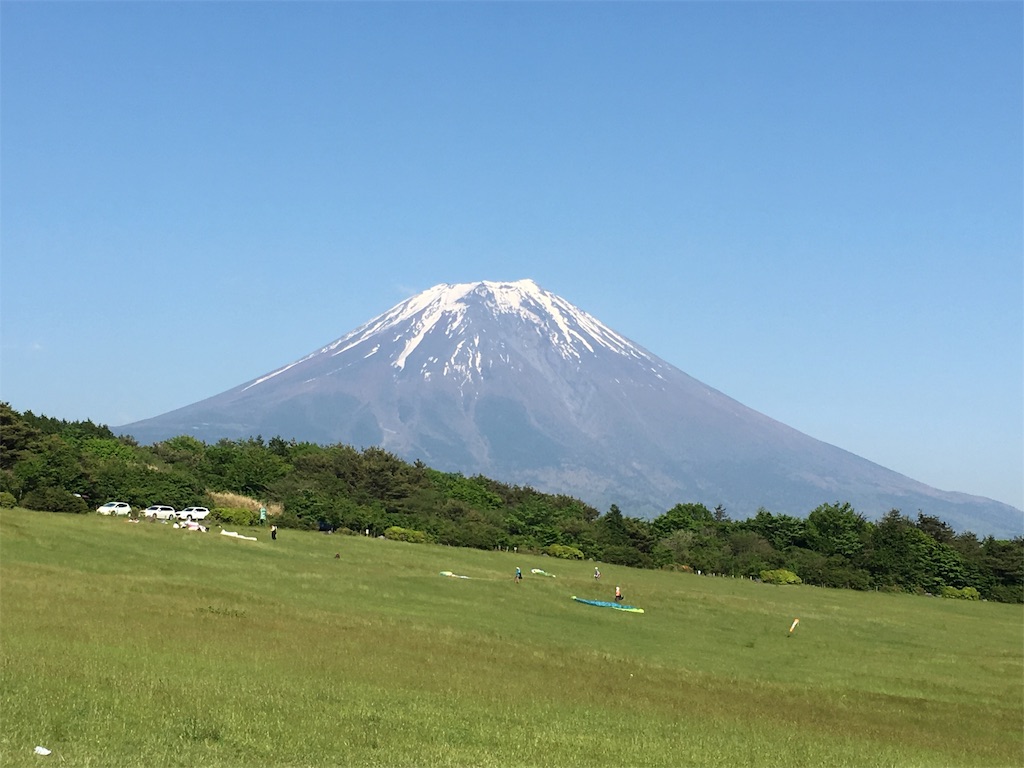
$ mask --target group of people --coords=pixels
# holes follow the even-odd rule
[[[522,572],[520,567],[516,567],[514,577],[514,583],[519,584],[522,580]],[[620,587],[616,585],[614,598],[616,602],[621,602],[623,598]],[[594,572],[594,580],[601,580],[601,573],[598,567],[595,567]]]

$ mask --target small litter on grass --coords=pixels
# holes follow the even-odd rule
[[[531,573],[539,575],[550,576],[548,577],[556,578],[555,574],[551,574],[541,569],[537,568],[531,569]]]
[[[465,579],[469,579],[470,577],[463,575],[459,575],[454,573],[450,571],[441,571],[439,575],[450,578]]]
[[[45,756],[51,754],[51,750],[48,749],[42,746],[36,746],[34,750],[36,754]]]

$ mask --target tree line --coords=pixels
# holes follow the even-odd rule
[[[86,513],[108,500],[126,501],[137,509],[156,504],[209,506],[221,520],[237,522],[239,510],[216,508],[210,493],[228,492],[281,508],[274,522],[283,527],[359,532],[479,549],[512,548],[568,558],[584,558],[641,568],[671,568],[718,575],[761,578],[766,574],[786,574],[782,580],[859,590],[879,589],[1024,603],[1024,536],[1005,541],[954,530],[944,522],[919,510],[913,519],[896,509],[871,522],[845,502],[823,503],[802,518],[761,509],[752,517],[733,521],[722,506],[711,510],[699,503],[680,503],[652,520],[628,517],[614,504],[604,513],[575,498],[506,484],[488,478],[436,471],[420,462],[409,463],[380,448],[357,449],[341,443],[327,446],[275,437],[225,440],[209,445],[186,435],[145,446],[90,421],[72,422],[17,411],[0,402],[0,504],[54,512]]]

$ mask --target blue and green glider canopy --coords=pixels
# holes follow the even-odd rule
[[[590,600],[572,596],[573,600],[578,602],[600,607],[612,608],[623,611],[638,613],[644,613],[644,609],[633,606],[620,604],[620,603],[605,601]]]

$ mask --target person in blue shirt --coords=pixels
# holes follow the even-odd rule
[[[522,581],[522,575],[520,567],[516,567],[515,575],[514,580],[517,584]]]

